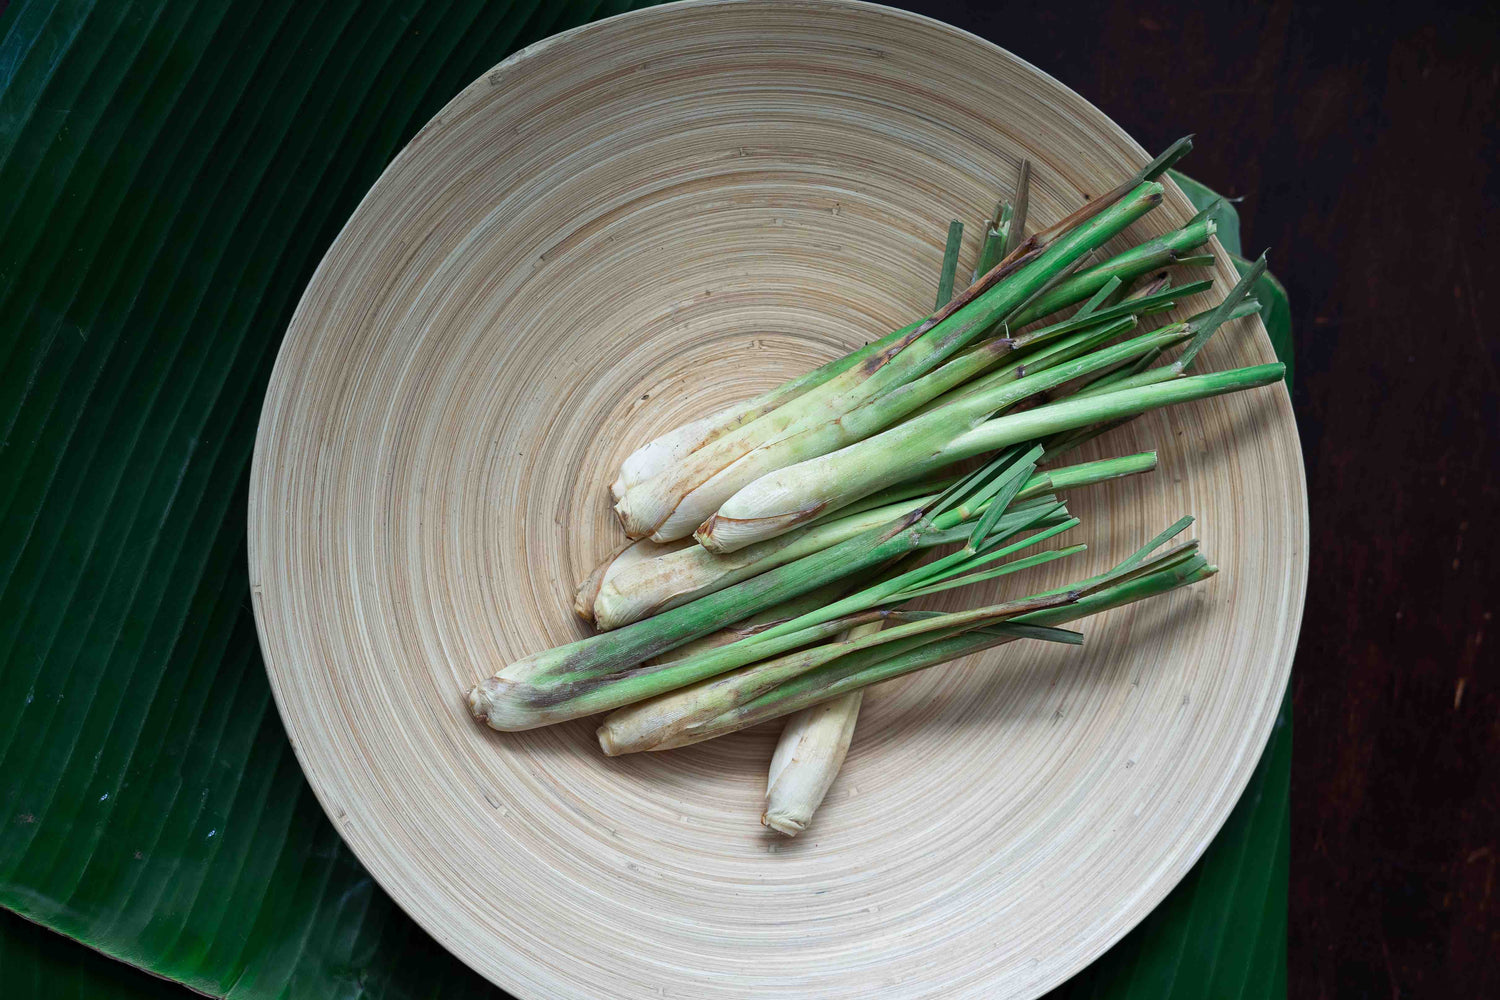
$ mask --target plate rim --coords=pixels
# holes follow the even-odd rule
[[[252,457],[248,492],[246,560],[258,643],[276,709],[303,775],[330,824],[379,886],[413,922],[474,973],[519,997],[543,996],[529,980],[495,981],[468,960],[439,920],[426,920],[400,883],[388,885],[376,871],[381,867],[375,845],[350,835],[353,831],[342,823],[294,731],[285,697],[273,668],[270,629],[258,581],[265,576],[258,515],[274,480],[267,468],[266,455],[278,398],[286,389],[289,348],[311,291],[318,286],[337,250],[370,201],[409,158],[433,125],[477,88],[497,82],[496,77],[566,41],[627,22],[647,20],[689,9],[746,8],[862,11],[933,28],[997,52],[1075,98],[1107,124],[1145,163],[1150,154],[1097,105],[1046,71],[991,40],[937,18],[866,0],[672,0],[580,24],[520,48],[464,86],[412,135],[366,191],[326,249],[303,290],[277,349],[277,356],[263,395]],[[1257,730],[1246,743],[1246,760],[1229,783],[1230,792],[1215,805],[1207,836],[1161,858],[1165,873],[1138,887],[1136,898],[1147,902],[1118,907],[1134,911],[1109,934],[1094,935],[1082,958],[1042,980],[1031,995],[1039,997],[1087,969],[1151,914],[1197,864],[1241,800],[1275,728],[1278,713],[1274,707],[1256,720]],[[1284,677],[1271,704],[1278,705],[1287,695],[1305,611],[1310,555],[1310,515],[1305,457],[1288,389],[1283,381],[1278,385],[1293,432],[1289,437],[1295,462],[1296,527],[1298,535],[1288,578],[1295,593],[1286,610],[1286,639],[1280,660],[1271,666]],[[1187,198],[1169,174],[1159,179],[1171,194]],[[1254,317],[1255,336],[1269,344],[1269,336],[1259,316]],[[1210,243],[1219,256],[1227,253],[1215,235]]]

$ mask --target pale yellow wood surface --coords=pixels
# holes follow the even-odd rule
[[[1257,763],[1288,677],[1305,588],[1307,515],[1299,448],[1287,395],[1279,386],[1156,413],[1086,449],[1085,456],[1159,448],[1160,471],[1073,496],[1091,554],[1029,575],[1027,584],[1060,583],[1116,559],[1186,512],[1222,573],[1203,587],[1087,621],[1085,648],[1020,644],[871,690],[843,773],[806,834],[789,842],[758,824],[775,727],[669,753],[602,758],[588,721],[520,734],[496,734],[470,719],[461,692],[512,658],[583,634],[571,610],[572,587],[619,539],[605,489],[623,455],[650,436],[775,383],[913,318],[931,303],[947,219],[982,220],[1023,154],[1034,162],[1031,220],[1047,224],[1139,166],[1146,154],[1094,107],[1033,67],[957,29],[888,9],[841,2],[671,4],[587,26],[524,50],[462,92],[412,141],[362,202],[310,283],[283,345],[260,424],[249,503],[250,573],[268,674],[308,778],[342,835],[394,898],[461,959],[520,997],[1031,997],[1079,970],[1152,909],[1211,840]],[[1224,330],[1203,357],[1205,370],[1273,359],[1257,319]],[[1176,188],[1128,240],[1164,231],[1191,213]]]

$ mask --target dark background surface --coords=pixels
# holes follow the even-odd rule
[[[961,2],[899,3],[989,38],[1048,71],[1096,103],[1151,150],[1193,129],[1201,139],[1184,169],[1224,195],[1240,195],[1245,250],[1271,247],[1271,267],[1289,288],[1297,346],[1295,402],[1306,463],[1312,518],[1310,586],[1294,678],[1289,994],[1292,998],[1500,996],[1500,721],[1493,615],[1500,602],[1496,522],[1500,461],[1496,320],[1497,199],[1500,191],[1500,5],[1158,4],[986,4]]]

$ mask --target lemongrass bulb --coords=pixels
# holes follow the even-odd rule
[[[696,450],[739,423],[745,414],[757,405],[757,400],[749,400],[678,427],[656,438],[632,452],[622,463],[617,477],[610,487],[613,500],[619,502],[631,487],[671,468]]]
[[[676,563],[671,558],[693,544],[688,540],[662,545],[647,539],[637,539],[628,542],[599,565],[579,587],[575,597],[574,611],[601,630],[613,629],[663,609],[660,600],[653,601],[650,596],[670,587],[670,581],[648,590],[639,585],[627,585],[622,589],[619,582],[622,578],[630,580],[648,579]],[[631,615],[617,611],[617,602],[622,600],[644,605]],[[588,614],[579,609],[586,600],[588,604]]]
[[[769,772],[765,808],[761,820],[764,825],[792,838],[806,828],[840,770],[850,746],[863,696],[861,689],[803,710],[789,717],[775,751]]]
[[[915,510],[927,497],[915,497],[802,528],[728,554],[717,554],[687,539],[661,545],[641,540],[658,553],[654,558],[633,560],[597,573],[601,579],[592,588],[591,619],[599,630],[609,630],[669,609],[846,540]]]
[[[770,412],[777,407],[832,379],[898,338],[909,328],[904,328],[854,350],[803,375],[789,380],[772,390],[670,431],[639,448],[624,460],[611,490],[614,501],[618,504],[631,488],[668,471],[695,451],[711,443],[725,434]]]
[[[618,546],[581,581],[575,590],[573,606],[574,613],[585,622],[592,624],[594,620],[594,611],[593,607],[605,574],[614,560],[636,542],[628,540]]]

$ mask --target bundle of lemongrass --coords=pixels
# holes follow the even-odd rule
[[[804,828],[843,762],[865,686],[1020,638],[1078,644],[1082,635],[1059,626],[1087,615],[1194,583],[1216,571],[1190,542],[1151,557],[1151,553],[1191,523],[1186,517],[1119,566],[1070,586],[956,613],[910,611],[913,600],[1077,554],[1082,544],[1007,559],[1077,525],[1057,492],[1153,469],[1152,452],[1056,468],[1057,458],[1080,442],[1150,409],[1278,382],[1279,363],[1204,375],[1187,374],[1206,341],[1223,323],[1259,308],[1246,293],[1265,267],[1262,257],[1215,309],[1138,335],[1139,322],[1210,286],[1207,280],[1174,287],[1161,268],[1212,262],[1197,251],[1215,231],[1209,215],[1090,267],[1090,255],[1161,201],[1157,177],[1191,147],[1183,139],[1129,180],[1053,226],[1026,237],[1028,166],[1023,163],[1014,197],[986,221],[973,283],[953,296],[963,226],[950,227],[935,312],[806,375],[651,441],[626,458],[611,489],[628,540],[579,586],[574,609],[601,633],[514,662],[473,688],[468,700],[476,718],[499,730],[520,730],[609,711],[597,735],[606,754],[677,748],[791,714],[772,762],[763,823],[790,836]],[[957,464],[989,454],[977,470],[954,476]],[[1166,351],[1181,345],[1175,361],[1158,363]],[[1075,305],[1071,316],[1034,325]]]

